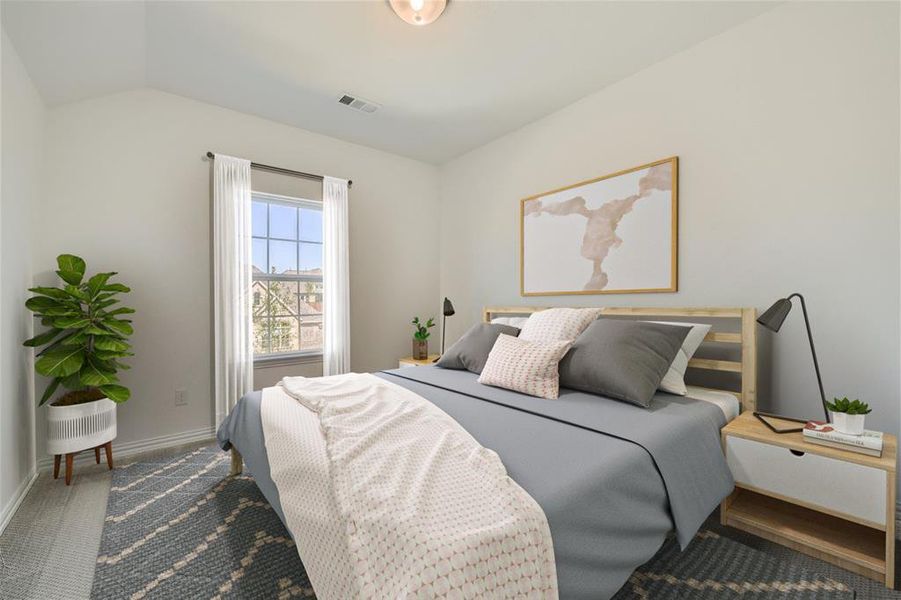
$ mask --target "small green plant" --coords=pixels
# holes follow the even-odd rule
[[[434,318],[430,318],[423,324],[418,317],[416,317],[411,321],[415,328],[413,338],[419,341],[426,341],[430,336],[429,328],[435,327]]]
[[[836,397],[832,403],[827,402],[827,410],[838,413],[844,413],[850,415],[865,415],[870,413],[871,411],[867,403],[862,402],[858,399],[851,401],[847,397],[841,398]]]
[[[41,375],[52,378],[41,399],[40,405],[50,399],[60,385],[70,391],[59,402],[66,405],[105,397],[117,403],[126,402],[131,392],[119,383],[118,370],[130,368],[120,360],[132,356],[129,338],[134,332],[130,319],[120,317],[134,313],[133,309],[123,306],[111,308],[120,301],[116,296],[131,291],[126,285],[108,282],[117,272],[98,273],[85,280],[86,263],[80,257],[64,254],[57,257],[58,268],[56,272],[65,284],[61,287],[35,287],[28,290],[36,295],[26,301],[25,307],[34,313],[46,330],[24,342],[27,347],[44,347],[36,355],[35,370]]]

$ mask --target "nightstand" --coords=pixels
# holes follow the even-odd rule
[[[434,361],[438,359],[440,355],[436,354],[430,354],[427,359],[421,360],[415,359],[410,356],[399,359],[398,364],[399,368],[409,367],[424,366],[434,364]]]
[[[735,480],[736,490],[721,504],[721,522],[873,579],[883,581],[887,587],[894,588],[896,468],[897,438],[885,433],[883,453],[879,458],[807,443],[801,433],[776,434],[755,418],[751,412],[745,412],[721,430],[722,442],[727,461]],[[792,423],[779,423],[780,428]]]

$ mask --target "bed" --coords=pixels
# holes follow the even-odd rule
[[[554,402],[479,384],[472,373],[427,366],[379,372],[377,376],[415,392],[448,413],[482,445],[498,453],[510,476],[535,499],[545,513],[552,536],[560,598],[609,598],[622,586],[635,569],[653,556],[671,533],[685,547],[706,518],[732,489],[732,480],[720,450],[719,430],[740,411],[755,408],[756,349],[754,309],[668,309],[606,308],[604,314],[629,318],[710,319],[716,327],[706,338],[707,358],[693,358],[688,367],[711,372],[728,386],[692,387],[685,398],[658,392],[649,410],[565,388]],[[261,391],[243,397],[217,432],[220,447],[232,450],[236,469],[244,461],[265,497],[284,522],[281,500],[270,474],[260,415]],[[326,478],[327,462],[314,459],[326,451],[315,414],[302,418],[303,450],[313,457],[310,478]],[[528,314],[541,308],[486,307],[482,316],[487,322],[498,317]]]

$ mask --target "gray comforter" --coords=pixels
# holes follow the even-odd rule
[[[719,430],[726,422],[722,411],[710,403],[659,393],[648,409],[580,392],[561,390],[560,399],[548,401],[478,384],[473,373],[428,367],[419,367],[382,372],[378,375],[420,394],[454,418],[484,446],[497,451],[512,478],[539,503],[547,517],[553,539],[561,598],[607,598],[615,594],[635,569],[653,556],[673,528],[681,545],[686,547],[705,518],[732,489],[732,479],[720,449]],[[261,392],[246,395],[219,428],[218,437],[222,449],[236,446],[261,490],[284,521],[277,491],[270,477],[260,419]]]

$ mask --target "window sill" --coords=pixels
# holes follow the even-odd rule
[[[305,352],[299,353],[265,356],[254,358],[254,368],[264,368],[318,363],[322,363],[322,356],[321,352]]]

